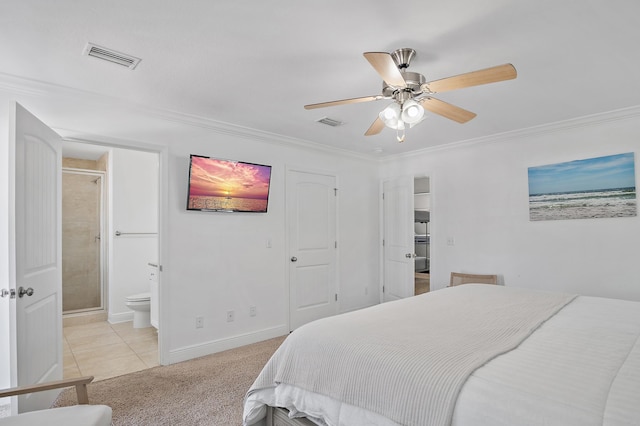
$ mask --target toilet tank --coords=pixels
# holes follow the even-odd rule
[[[159,269],[157,264],[153,262],[149,262],[149,271],[150,293],[150,319],[151,325],[157,329],[159,328],[159,288],[158,277]]]

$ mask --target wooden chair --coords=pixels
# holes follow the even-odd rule
[[[472,274],[460,273],[452,272],[450,279],[450,287],[470,283],[497,284],[497,275],[479,274]]]
[[[112,409],[105,405],[89,405],[87,386],[93,379],[93,375],[79,378],[69,379],[33,385],[24,386],[0,390],[0,398],[20,395],[75,386],[78,401],[78,405],[67,407],[54,408],[28,412],[13,416],[0,418],[0,426],[7,424],[13,426],[31,425],[66,426],[110,426],[112,418]]]

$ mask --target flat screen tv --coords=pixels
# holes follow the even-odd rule
[[[196,155],[190,155],[190,162],[187,210],[222,212],[254,212],[263,213],[267,212],[268,200],[270,186],[271,166],[208,157]]]

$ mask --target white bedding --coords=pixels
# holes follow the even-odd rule
[[[605,425],[609,426],[640,425],[640,303],[589,297],[578,297],[545,323],[517,348],[494,359],[477,370],[468,378],[459,395],[453,415],[452,426],[546,425],[571,426]],[[293,415],[312,414],[311,419],[317,423],[344,426],[362,425],[397,426],[398,424],[378,414],[320,395],[287,385],[280,385],[274,388],[263,389],[248,395],[245,407],[245,420],[259,419],[262,413],[256,408],[265,405],[289,407]]]
[[[640,425],[640,303],[619,300],[588,297],[578,297],[536,331],[518,348],[495,359],[479,369],[468,379],[459,396],[453,419],[453,426],[547,425],[551,426],[628,425]]]
[[[477,370],[468,378],[459,395],[453,415],[452,426],[548,425],[577,426],[601,425],[606,426],[640,425],[640,303],[627,301],[580,296],[546,322],[516,349],[494,359]],[[274,388],[261,390],[250,395],[245,406],[245,419],[251,408],[264,404],[289,408],[295,416],[312,413],[311,419],[320,424],[347,426],[367,425],[394,426],[399,424],[375,413],[291,386],[281,385]]]

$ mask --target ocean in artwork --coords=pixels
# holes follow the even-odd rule
[[[268,200],[264,199],[237,198],[233,197],[204,196],[189,196],[188,207],[190,209],[202,210],[223,211],[258,212],[263,212],[267,210],[267,204]]]
[[[637,216],[634,153],[626,153],[529,168],[529,209],[531,221],[602,218],[611,218]]]
[[[624,217],[637,215],[637,208],[635,187],[628,188],[617,188],[601,190],[552,193],[546,194],[534,194],[529,197],[530,221],[549,220]]]
[[[271,166],[192,155],[191,154],[190,176],[189,180],[187,210],[231,212],[252,212],[267,213],[270,184]]]

